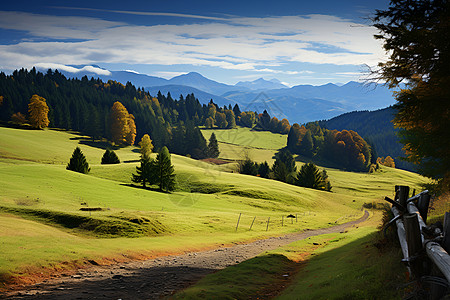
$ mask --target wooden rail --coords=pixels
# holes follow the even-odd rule
[[[392,204],[391,210],[395,218],[388,224],[390,225],[395,220],[398,238],[400,243],[405,263],[412,278],[418,281],[423,281],[424,278],[435,278],[434,282],[439,281],[440,286],[446,283],[446,288],[436,288],[432,286],[429,290],[430,299],[439,299],[450,291],[450,255],[448,254],[450,241],[450,213],[445,214],[443,230],[437,229],[426,224],[430,195],[427,190],[415,196],[409,197],[409,187],[405,186],[396,186],[395,193],[395,199],[393,200],[386,197],[386,200]],[[437,270],[438,275],[432,275],[430,270]],[[433,285],[433,279],[430,284]]]

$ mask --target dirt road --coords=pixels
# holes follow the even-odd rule
[[[205,275],[252,258],[265,251],[313,236],[330,233],[342,232],[346,228],[365,221],[369,215],[366,210],[364,216],[355,221],[323,229],[313,230],[260,240],[246,244],[239,244],[229,247],[223,247],[212,250],[185,254],[177,256],[167,256],[145,261],[137,261],[111,266],[97,266],[79,271],[76,275],[64,276],[41,283],[24,287],[20,290],[10,291],[0,297],[6,299],[151,299],[163,298],[196,282]]]

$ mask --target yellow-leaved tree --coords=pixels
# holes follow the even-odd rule
[[[113,142],[117,145],[128,144],[133,145],[135,140],[136,134],[136,128],[133,115],[128,113],[128,112],[124,105],[117,100],[113,105],[110,116],[111,120],[110,126],[111,134],[111,138]]]
[[[140,150],[141,155],[146,156],[150,156],[154,147],[152,144],[152,141],[149,135],[147,134],[145,134],[139,143],[141,149]]]
[[[49,123],[48,114],[49,110],[48,106],[46,102],[46,99],[35,94],[31,97],[30,102],[28,105],[29,119],[30,124],[32,127],[42,129],[48,127]]]

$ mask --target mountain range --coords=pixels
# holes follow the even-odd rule
[[[108,71],[92,65],[88,68],[73,65],[71,69],[81,70],[76,72],[65,70],[58,70],[69,78],[80,78],[84,76],[98,78],[104,81],[113,80],[126,84],[130,82],[137,87],[143,88],[152,95],[156,95],[160,91],[164,94],[170,93],[174,99],[178,99],[180,95],[186,95],[192,93],[204,104],[208,103],[211,99],[220,106],[238,103],[242,111],[252,110],[259,112],[267,110],[270,115],[280,119],[286,118],[292,123],[305,123],[311,121],[329,119],[347,112],[358,110],[374,110],[384,108],[391,105],[395,102],[391,91],[382,85],[364,85],[353,81],[340,86],[332,83],[318,86],[308,85],[300,85],[288,87],[276,79],[266,80],[262,78],[252,81],[241,81],[234,85],[224,84],[207,78],[196,72],[192,72],[167,79],[138,73],[130,71]],[[104,72],[94,72],[99,69]]]

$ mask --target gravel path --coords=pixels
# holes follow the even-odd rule
[[[313,236],[330,233],[342,232],[346,228],[365,221],[369,215],[366,210],[364,216],[355,221],[323,229],[313,230],[260,240],[246,244],[239,244],[229,247],[221,247],[213,250],[189,253],[177,256],[169,256],[143,261],[137,261],[110,266],[97,266],[84,270],[79,270],[76,275],[64,276],[37,284],[25,287],[21,290],[11,291],[0,297],[6,299],[156,299],[163,298],[194,283],[206,275],[213,272],[252,258],[265,251],[271,250],[284,245]]]

